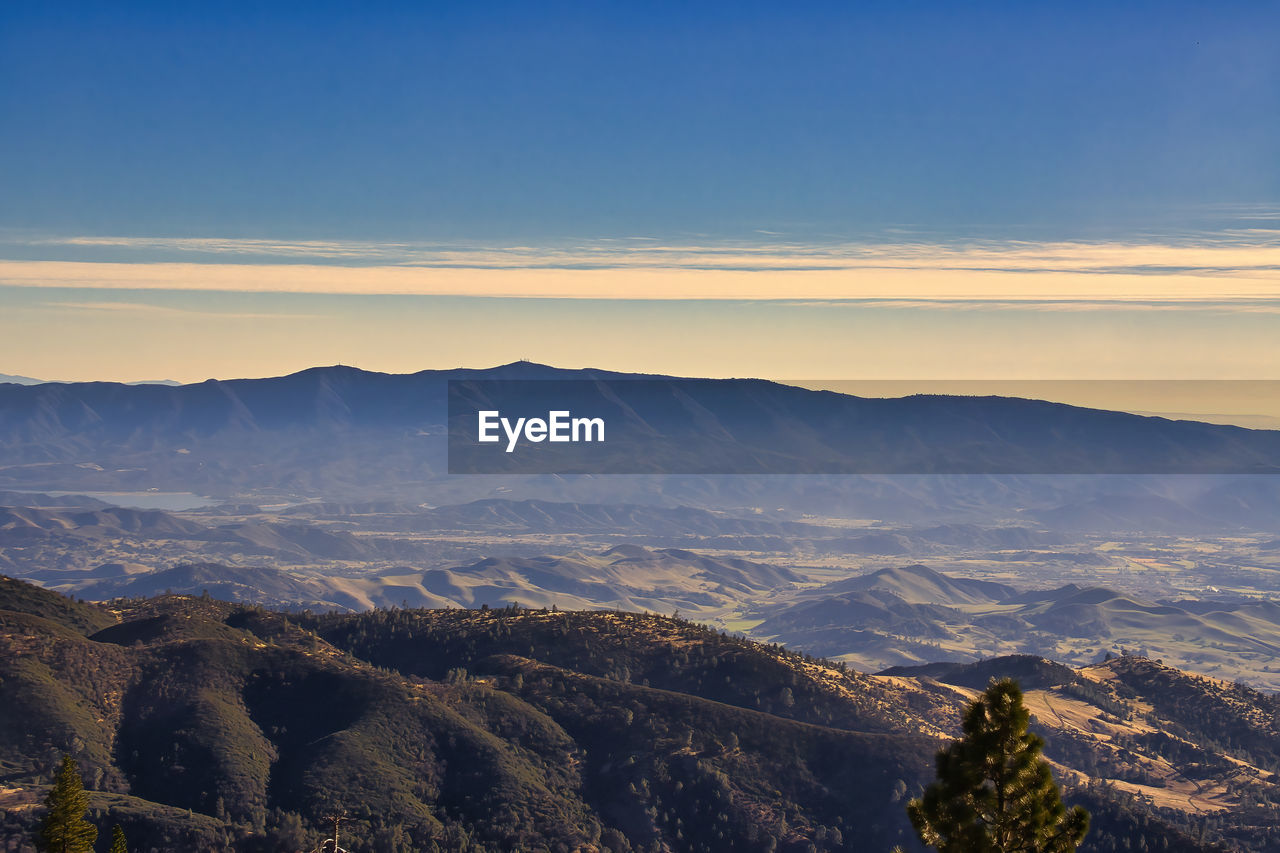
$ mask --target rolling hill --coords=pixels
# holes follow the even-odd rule
[[[288,508],[282,515],[336,521],[365,520],[371,529],[422,533],[559,534],[641,534],[650,538],[770,536],[812,537],[825,535],[827,531],[805,523],[739,517],[687,506],[668,507],[632,504],[612,504],[490,498],[460,504],[428,508],[388,502],[360,504],[310,503]]]
[[[0,544],[61,535],[94,538],[134,535],[150,538],[180,539],[203,537],[207,532],[205,527],[158,510],[138,510],[115,507],[106,507],[95,510],[55,510],[24,507],[0,507]]]
[[[149,596],[164,592],[200,595],[205,589],[231,601],[278,604],[286,607],[357,610],[401,606],[457,607],[504,606],[516,601],[533,606],[612,608],[694,613],[723,607],[743,597],[757,597],[799,581],[798,575],[778,567],[739,559],[710,557],[678,549],[653,549],[624,545],[593,553],[578,552],[557,556],[487,558],[468,565],[425,570],[402,567],[371,575],[355,576],[302,574],[266,567],[232,567],[213,564],[185,564],[156,572],[98,576],[75,584],[79,594],[101,600],[119,597]]]
[[[882,570],[866,575],[832,583],[807,592],[805,597],[819,597],[831,594],[870,590],[883,590],[910,604],[989,604],[1003,601],[1017,593],[1013,587],[993,582],[950,577],[919,564]]]
[[[1280,649],[1280,609],[1264,598],[1241,598],[1206,601],[1154,601],[1104,588],[1071,584],[1049,589],[1018,590],[1012,586],[952,577],[918,565],[884,570],[799,592],[791,603],[756,608],[763,620],[752,628],[751,635],[824,656],[837,657],[869,670],[949,660],[973,660],[1000,650],[1047,655],[1076,665],[1090,664],[1109,651],[1128,649],[1212,674],[1220,673],[1271,689],[1280,686],[1280,677],[1270,666]]]

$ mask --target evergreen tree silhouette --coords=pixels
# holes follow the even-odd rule
[[[40,833],[41,848],[48,853],[93,853],[93,846],[98,834],[98,829],[85,819],[89,801],[76,762],[68,755],[64,754],[58,775],[45,801],[47,812]]]
[[[909,802],[908,814],[921,841],[943,853],[1068,853],[1075,850],[1088,830],[1088,813],[1081,807],[1066,810],[1047,762],[1041,756],[1044,740],[1028,732],[1030,716],[1023,703],[1023,694],[1014,680],[993,681],[984,694],[968,708],[963,725],[964,737],[937,753],[937,781],[926,789],[922,798]]]

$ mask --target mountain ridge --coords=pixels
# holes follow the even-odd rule
[[[350,811],[349,844],[355,853],[577,847],[617,853],[639,849],[754,850],[847,851],[897,844],[916,851],[903,806],[931,776],[928,753],[957,732],[968,689],[904,675],[871,676],[669,617],[611,612],[584,613],[526,609],[377,611],[356,616],[294,616],[205,597],[163,596],[96,607],[0,577],[0,670],[8,697],[0,716],[0,767],[5,773],[3,840],[29,837],[54,764],[45,769],[48,747],[70,751],[80,764],[101,822],[110,804],[136,846],[243,851],[304,848],[335,805]],[[1274,806],[1251,814],[1244,802],[1267,788],[1280,741],[1274,725],[1256,725],[1275,703],[1255,692],[1128,659],[1108,670],[1048,679],[1027,694],[1070,802],[1085,802],[1095,817],[1090,849],[1107,850],[1158,839],[1181,853],[1215,850],[1218,842],[1261,851],[1275,834]],[[1236,763],[1224,768],[1207,750],[1251,725],[1256,731],[1236,744]],[[1213,730],[1192,715],[1201,697],[1220,711]],[[1210,837],[1195,841],[1203,815],[1214,816]],[[1008,662],[992,661],[988,672],[1010,672]]]
[[[887,399],[855,397],[752,379],[698,380],[517,363],[493,368],[382,374],[341,367],[312,368],[280,378],[222,380],[179,386],[90,383],[0,386],[0,453],[9,464],[0,470],[0,487],[76,490],[175,488],[218,494],[249,488],[340,499],[378,487],[382,497],[442,479],[448,469],[446,384],[451,378],[464,390],[499,388],[531,402],[549,378],[579,380],[579,399],[610,415],[610,439],[600,452],[654,472],[865,473],[903,471],[938,473],[1185,471],[1189,473],[1280,471],[1280,432],[1140,416],[1019,398],[922,395]]]

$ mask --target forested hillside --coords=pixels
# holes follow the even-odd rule
[[[933,677],[873,676],[712,631],[681,619],[637,614],[508,609],[376,611],[359,615],[311,616],[180,595],[86,605],[8,578],[0,582],[0,770],[8,849],[27,849],[45,791],[64,750],[81,766],[98,824],[122,823],[137,850],[301,850],[314,846],[325,814],[346,810],[352,851],[489,850],[887,850],[897,843],[915,849],[903,806],[932,776],[932,754],[954,732],[971,689]],[[1065,729],[1048,727],[1051,751],[1072,802],[1083,802],[1095,815],[1087,849],[1210,850],[1218,840],[1269,850],[1270,802],[1245,772],[1237,773],[1237,789],[1200,808],[1179,808],[1077,771],[1091,762],[1101,777],[1119,761],[1103,741],[1070,740]],[[1220,689],[1173,670],[1148,684],[1119,667],[1106,679],[1061,667],[1071,678],[1046,665],[1044,682],[1105,715],[1143,706],[1155,749],[1176,764],[1182,747],[1189,769],[1204,762],[1195,745],[1211,733],[1196,725],[1181,690]],[[1276,736],[1262,728],[1239,746],[1241,759],[1269,769]],[[1242,718],[1271,709],[1258,694],[1238,691],[1227,696]],[[1170,695],[1168,709],[1144,695],[1144,689]],[[991,674],[1018,663],[995,661]]]

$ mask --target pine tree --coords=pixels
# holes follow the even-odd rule
[[[64,755],[59,773],[45,801],[47,812],[40,834],[41,847],[49,853],[91,853],[99,830],[85,819],[89,801],[76,763],[70,755]]]
[[[126,838],[122,827],[117,823],[113,828],[112,837],[112,842],[108,853],[129,853]]]
[[[921,841],[943,853],[1068,853],[1075,850],[1088,830],[1088,814],[1081,806],[1066,810],[1047,762],[1041,756],[1044,740],[1028,732],[1030,716],[1023,704],[1023,693],[1013,680],[992,681],[990,687],[969,707],[963,723],[964,737],[939,752],[937,759],[937,781],[908,806],[909,817]]]

